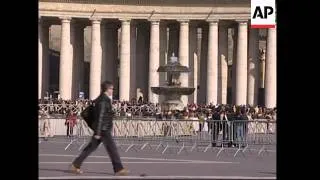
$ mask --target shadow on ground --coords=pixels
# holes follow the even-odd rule
[[[73,173],[69,171],[71,170],[61,169],[53,169],[43,168],[39,168],[40,171],[47,171],[58,172],[62,172],[67,174],[71,174],[76,175]],[[95,174],[108,175],[112,175],[112,176],[115,174],[108,172],[103,172],[99,171],[101,172],[93,171],[85,171],[86,174],[93,174],[97,175]]]

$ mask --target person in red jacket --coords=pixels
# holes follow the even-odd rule
[[[66,119],[65,124],[67,127],[67,137],[69,137],[73,136],[73,129],[76,124],[77,117],[75,113],[74,114],[72,110],[71,109],[67,115]]]

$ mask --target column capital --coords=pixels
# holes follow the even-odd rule
[[[102,19],[101,18],[93,17],[95,18],[90,18],[90,20],[92,23],[93,24],[100,24]]]
[[[184,25],[189,24],[189,20],[187,19],[178,19],[180,20],[176,20],[181,24],[183,25],[186,24]]]
[[[59,17],[59,18],[62,22],[63,23],[69,23],[70,22],[72,18],[70,17]]]
[[[219,19],[207,19],[209,20],[205,20],[210,24],[208,25],[213,24],[218,24],[219,23]]]
[[[236,19],[235,21],[240,25],[247,25],[248,23],[248,19]]]
[[[131,20],[132,19],[126,18],[119,18],[119,20],[120,20],[122,24],[130,24]]]
[[[151,24],[152,25],[159,25],[160,24],[160,20],[156,19],[150,19],[152,20],[148,20]]]
[[[219,20],[209,20],[207,21],[209,25],[210,26],[218,26],[219,22]]]

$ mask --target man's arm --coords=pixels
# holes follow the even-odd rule
[[[101,131],[103,119],[103,116],[106,110],[106,108],[107,102],[105,101],[101,101],[99,108],[100,107],[99,111],[98,122],[97,128],[95,134],[99,136],[101,136]]]
[[[108,115],[112,115],[113,114],[112,103],[110,99],[107,99],[106,102],[106,110],[108,114]]]
[[[110,99],[107,99],[106,104],[106,116],[107,114],[106,121],[106,128],[107,126],[106,130],[109,131],[111,130],[112,126],[112,121],[114,114],[112,107],[112,105]]]

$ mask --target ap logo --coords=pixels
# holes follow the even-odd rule
[[[251,28],[274,28],[276,24],[275,17],[276,17],[275,0],[251,0]]]

